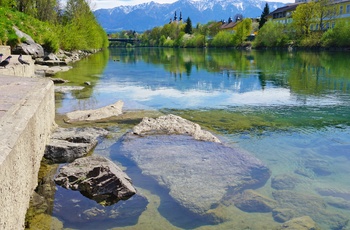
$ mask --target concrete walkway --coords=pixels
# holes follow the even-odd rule
[[[30,198],[37,184],[38,173],[42,157],[53,127],[55,114],[54,90],[54,86],[52,81],[46,79],[25,77],[7,76],[1,75],[0,71],[0,208],[0,229],[13,230],[24,229],[24,221]]]

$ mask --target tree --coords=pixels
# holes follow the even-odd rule
[[[189,17],[188,17],[186,21],[185,31],[184,32],[188,34],[192,34],[192,23]]]
[[[57,21],[57,14],[59,5],[57,1],[58,0],[36,0],[36,7],[37,9],[35,17],[42,21],[46,21],[55,22]]]
[[[319,29],[322,31],[326,29],[324,23],[325,25],[325,21],[329,22],[334,19],[337,13],[337,6],[336,4],[332,4],[332,1],[330,0],[318,0],[315,4],[316,23],[320,24],[319,25]]]
[[[235,45],[243,45],[243,44],[247,37],[251,33],[252,29],[252,20],[249,18],[247,18],[245,19],[237,25],[236,34],[235,32],[234,41]]]
[[[315,4],[318,4],[313,1],[305,4],[300,4],[293,13],[292,16],[293,21],[292,24],[293,29],[297,32],[299,36],[302,36],[300,38],[304,37],[308,35],[310,31],[310,25],[314,23],[315,23],[316,15],[316,8]]]
[[[261,15],[259,25],[259,29],[263,27],[262,26],[266,23],[267,19],[266,18],[267,16],[270,12],[268,3],[266,2],[265,6]]]

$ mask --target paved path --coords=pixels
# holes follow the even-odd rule
[[[9,76],[0,75],[0,123],[2,117],[12,108],[17,105],[18,106],[23,103],[23,100],[25,100],[25,96],[36,88],[38,84],[38,79],[34,78],[28,78]]]

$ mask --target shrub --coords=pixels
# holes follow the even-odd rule
[[[330,29],[325,32],[321,38],[321,44],[326,47],[333,46],[341,47],[350,46],[350,22],[345,20],[338,20],[333,29]]]
[[[269,22],[265,23],[263,27],[262,27],[257,35],[253,44],[256,47],[273,47],[284,46],[288,44],[289,38],[286,32],[287,32],[287,28],[283,25],[279,23],[271,22],[273,21],[267,21]]]

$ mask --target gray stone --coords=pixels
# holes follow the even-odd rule
[[[317,176],[327,176],[333,173],[332,172],[330,169],[330,164],[328,161],[321,159],[314,158],[310,158],[306,160],[304,164],[305,168],[312,170],[315,174]]]
[[[67,129],[61,128],[57,128],[51,137],[50,143],[46,147],[44,157],[54,163],[62,163],[71,162],[77,158],[84,156],[88,153],[97,145],[99,137],[106,136],[109,132],[103,129],[91,128],[71,128]]]
[[[348,210],[350,210],[350,202],[345,200],[341,198],[337,198],[331,197],[326,199],[327,204],[336,208]]]
[[[325,196],[329,196],[342,198],[346,200],[350,201],[350,191],[348,190],[344,190],[333,188],[317,188],[316,190],[320,195]]]
[[[336,228],[340,225],[346,224],[349,218],[339,213],[335,213],[331,211],[323,198],[318,196],[307,193],[298,193],[293,191],[287,190],[277,190],[272,192],[274,199],[279,203],[277,208],[286,209],[292,209],[296,216],[309,216],[320,225],[324,224],[332,228]]]
[[[60,78],[50,78],[54,83],[55,84],[63,84],[68,82],[70,81]]]
[[[73,91],[79,90],[83,90],[85,88],[82,86],[55,86],[55,92],[63,93],[67,93]]]
[[[175,115],[169,114],[171,115],[162,116],[156,119],[150,118],[144,118],[140,124],[136,125],[133,129],[133,133],[141,136],[149,134],[180,134],[189,135],[198,140],[208,141],[220,143],[220,140],[209,132],[201,129],[201,127],[197,124],[187,120]]]
[[[290,220],[295,216],[295,212],[291,209],[285,208],[277,208],[273,210],[272,215],[275,221],[278,222],[282,223]]]
[[[69,123],[78,122],[94,121],[103,119],[108,118],[122,114],[122,108],[124,104],[122,101],[119,101],[115,103],[98,109],[92,110],[75,111],[66,114],[67,118],[65,121]]]
[[[111,161],[104,157],[100,156],[91,156],[87,157],[81,158],[75,160],[71,163],[66,165],[59,169],[59,172],[55,179],[56,184],[68,189],[77,190],[85,196],[103,205],[111,205],[121,200],[125,200],[136,194],[136,189],[132,186],[130,178],[116,165]]]
[[[231,193],[235,193],[243,188],[258,187],[266,183],[270,176],[270,171],[263,163],[248,153],[240,150],[231,148],[222,144],[216,142],[198,141],[187,135],[152,135],[140,137],[140,136],[129,133],[123,137],[114,150],[134,161],[142,171],[143,174],[155,179],[160,185],[166,189],[177,204],[194,214],[201,216],[205,216],[209,219],[216,221],[220,218],[215,217],[215,212],[209,212],[223,201]]]
[[[242,211],[249,212],[270,212],[277,206],[277,202],[270,198],[264,196],[260,194],[253,190],[245,190],[239,195],[235,197],[234,202],[235,206],[242,210]]]
[[[13,30],[14,28],[16,34],[20,39],[25,38],[25,40],[24,42],[17,45],[12,52],[15,53],[20,53],[30,55],[34,58],[41,57],[45,56],[44,55],[44,51],[43,47],[39,44],[35,43],[35,41],[28,35],[18,29],[19,28],[13,27]]]
[[[295,188],[296,184],[297,184],[301,181],[299,179],[292,175],[284,174],[282,175],[278,175],[272,178],[271,183],[271,187],[278,190],[291,190]]]
[[[312,220],[312,218],[308,216],[304,216],[296,218],[286,222],[282,225],[280,229],[295,230],[317,230],[319,229],[316,224],[314,220]]]
[[[60,60],[55,54],[51,53],[48,54],[44,56],[44,61],[49,61],[47,60],[54,61],[60,61]]]

